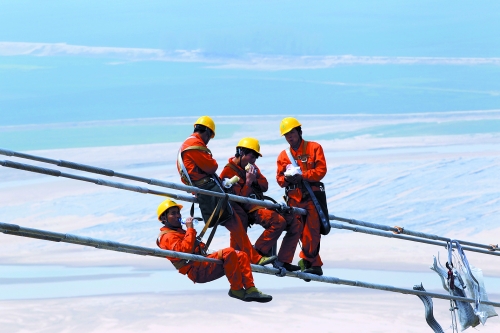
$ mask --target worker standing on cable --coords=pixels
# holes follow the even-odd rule
[[[278,258],[273,265],[283,267],[289,271],[293,271],[300,270],[300,267],[291,264],[302,230],[302,224],[292,212],[280,214],[274,210],[263,207],[256,204],[239,204],[248,216],[248,220],[250,224],[260,224],[265,230],[255,243],[254,247],[261,255],[270,256],[272,248],[276,245],[278,239],[284,230],[286,230],[278,255]],[[258,139],[248,137],[240,140],[236,147],[236,152],[234,157],[229,158],[228,164],[224,168],[220,175],[221,179],[229,179],[235,176],[239,176],[239,181],[231,186],[231,192],[237,195],[262,200],[264,199],[264,194],[268,189],[268,181],[255,163],[258,158],[262,156],[260,152],[260,145]]]
[[[249,260],[245,252],[239,251],[229,247],[208,255],[207,257],[222,260],[223,264],[212,263],[208,262],[190,261],[182,259],[167,257],[181,274],[186,275],[195,283],[204,283],[212,281],[226,275],[230,285],[229,296],[244,301],[268,302],[272,300],[272,296],[260,292],[255,286]],[[196,239],[197,232],[193,227],[193,218],[189,217],[185,219],[186,231],[182,227],[180,210],[184,207],[169,198],[158,205],[157,214],[158,218],[165,226],[161,228],[157,241],[157,245],[162,249],[193,254],[202,254],[205,244]]]
[[[282,120],[280,126],[281,135],[284,136],[290,147],[279,154],[277,161],[277,183],[285,189],[287,205],[302,208],[307,211],[307,215],[301,217],[303,224],[303,229],[301,237],[302,249],[299,264],[303,272],[319,275],[324,274],[321,267],[323,264],[319,254],[322,223],[320,215],[325,216],[326,200],[324,193],[324,185],[320,182],[327,172],[326,160],[321,145],[315,142],[303,140],[301,124],[296,118],[289,117]],[[322,202],[323,212],[319,212],[316,205],[318,197]],[[306,181],[314,193],[318,193],[317,197],[311,198],[311,191],[306,190]]]
[[[177,167],[183,183],[187,185],[195,186],[199,188],[211,191],[223,193],[224,192],[219,178],[216,173],[218,165],[207,146],[208,142],[215,137],[215,124],[211,117],[207,116],[202,116],[195,122],[193,134],[187,138],[181,146],[178,154],[177,163]],[[230,246],[237,250],[241,250],[247,254],[251,263],[255,264],[264,265],[271,263],[276,259],[276,256],[269,257],[260,255],[253,247],[249,239],[240,217],[234,213],[230,203],[219,202],[224,199],[209,195],[199,194],[197,196],[199,207],[204,219],[211,227],[217,223],[226,227],[230,233]],[[211,219],[211,215],[217,215]]]

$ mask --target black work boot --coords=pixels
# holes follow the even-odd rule
[[[321,276],[323,275],[323,272],[321,266],[313,266],[309,268],[308,268],[303,271],[305,273],[313,274]]]
[[[297,265],[295,265],[288,263],[284,263],[283,266],[286,270],[292,272],[301,270],[301,267]]]

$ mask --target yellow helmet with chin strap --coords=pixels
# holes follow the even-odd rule
[[[262,157],[261,153],[260,152],[260,145],[258,140],[254,138],[248,137],[241,139],[238,143],[236,147],[240,147],[250,149],[254,151],[261,157]]]
[[[194,126],[198,125],[202,125],[210,129],[212,132],[211,138],[214,138],[215,136],[215,124],[212,118],[208,116],[203,116],[199,118],[198,119],[194,124]]]
[[[282,136],[286,134],[295,128],[301,126],[301,123],[295,118],[291,117],[287,117],[282,120],[280,124],[280,132]]]
[[[183,207],[183,206],[178,204],[174,201],[170,199],[167,199],[160,203],[157,209],[157,212],[158,220],[160,220],[160,216],[169,209],[173,207],[178,207],[180,211]]]

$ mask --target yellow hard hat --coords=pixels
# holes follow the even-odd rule
[[[289,132],[295,128],[301,126],[301,123],[295,118],[291,117],[287,117],[282,120],[280,126],[280,132],[282,136]]]
[[[174,201],[170,199],[166,199],[166,200],[159,204],[158,208],[157,209],[157,214],[159,221],[161,215],[170,208],[173,207],[178,207],[180,211],[183,207],[183,206],[178,204]]]
[[[214,138],[215,136],[215,124],[212,118],[208,116],[203,116],[199,118],[198,119],[194,124],[195,125],[201,125],[205,126],[211,130],[212,132],[211,138]]]
[[[237,147],[247,148],[252,150],[256,152],[261,158],[262,156],[260,153],[260,145],[258,140],[254,138],[248,137],[242,139],[238,142]]]

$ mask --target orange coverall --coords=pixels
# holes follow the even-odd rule
[[[205,144],[198,133],[194,133],[181,145],[182,159],[186,169],[192,182],[195,182],[207,177],[217,177],[215,173],[218,167],[216,160],[212,156]],[[236,213],[230,219],[225,222],[224,227],[230,231],[230,246],[235,249],[243,251],[248,255],[250,262],[256,264],[262,257],[253,247],[249,239],[242,221],[238,214],[238,210],[232,210]],[[196,149],[185,149],[192,147],[202,147],[208,151]],[[185,184],[189,185],[182,177],[180,178]],[[177,162],[177,166],[180,174],[180,167]],[[216,207],[209,207],[211,211]]]
[[[232,290],[239,290],[243,288],[247,289],[254,286],[254,281],[247,254],[229,247],[218,251],[207,256],[209,258],[219,259],[223,261],[223,265],[206,262],[190,261],[183,266],[178,270],[180,274],[187,275],[194,283],[204,283],[212,281],[226,275]],[[158,242],[160,248],[180,252],[199,254],[199,248],[195,248],[196,230],[188,227],[187,231],[183,229],[170,229],[163,226],[160,230],[169,232],[160,236]],[[173,263],[180,263],[182,259],[166,257]],[[200,246],[204,247],[204,243],[200,243]]]
[[[271,248],[275,245],[283,230],[288,231],[283,239],[278,255],[278,260],[285,263],[291,263],[302,231],[302,224],[296,219],[295,214],[287,214],[283,216],[273,210],[267,209],[261,206],[253,204],[240,204],[247,214],[253,218],[256,224],[261,225],[265,230],[257,240],[254,247],[261,253],[266,254],[270,252]],[[227,178],[231,178],[236,175],[240,178],[238,182],[231,187],[236,195],[248,197],[256,193],[252,187],[246,185],[246,171],[233,162],[233,158],[230,158],[227,164],[220,175],[222,179]],[[263,176],[258,167],[254,165],[256,171],[256,184],[263,193],[268,190],[268,180]]]
[[[312,200],[309,196],[306,189],[302,189],[300,185],[295,186],[286,182],[284,174],[287,165],[291,164],[286,151],[282,151],[279,155],[277,161],[277,174],[276,178],[278,183],[281,187],[290,187],[287,191],[288,201],[288,205],[305,209],[307,212],[307,216],[300,216],[304,224],[302,235],[301,234],[302,250],[299,257],[310,262],[312,266],[322,266],[323,264],[319,255],[320,241],[321,236],[320,231],[320,220],[319,215]],[[301,167],[303,179],[310,182],[319,182],[326,175],[327,169],[325,157],[321,145],[315,142],[308,141],[306,149],[304,149],[304,139],[297,150],[291,149],[291,153],[300,169]],[[312,191],[319,191],[319,187],[311,185]]]

